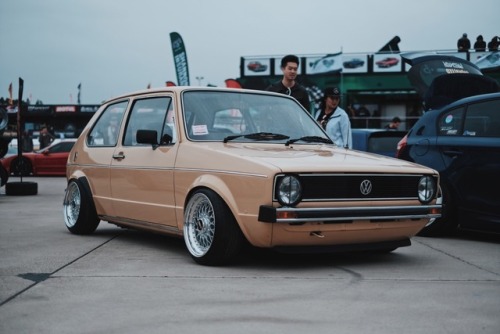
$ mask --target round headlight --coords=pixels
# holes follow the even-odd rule
[[[419,180],[418,187],[418,196],[419,200],[423,203],[427,203],[431,201],[434,197],[436,192],[436,186],[434,178],[431,176],[424,176]]]
[[[288,175],[281,178],[277,187],[277,195],[279,203],[284,206],[293,206],[297,204],[301,200],[302,192],[302,187],[300,182],[298,178],[292,175]]]

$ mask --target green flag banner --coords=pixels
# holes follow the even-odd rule
[[[189,76],[187,56],[184,44],[182,39],[180,35],[176,32],[172,32],[170,35],[173,54],[174,61],[176,70],[177,81],[179,86],[186,86],[190,85],[189,80]]]

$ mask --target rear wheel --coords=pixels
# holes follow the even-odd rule
[[[188,250],[195,262],[199,264],[213,266],[227,264],[236,257],[240,250],[244,241],[243,236],[232,213],[224,202],[217,194],[210,190],[206,189],[202,189],[195,192],[188,201],[185,211],[184,224],[184,239]]]
[[[32,164],[30,160],[28,158],[24,157],[18,157],[13,160],[12,161],[10,167],[10,173],[16,176],[26,176],[32,174],[33,170]]]
[[[76,234],[90,234],[94,232],[98,226],[100,221],[97,215],[96,211],[90,191],[82,181],[72,179],[68,184],[65,194],[63,205],[64,222],[70,232]]]

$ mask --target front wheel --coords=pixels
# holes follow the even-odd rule
[[[96,211],[90,191],[81,180],[71,180],[68,184],[65,194],[63,205],[64,222],[70,232],[76,234],[90,234],[94,232],[98,226],[100,220],[97,215]]]
[[[232,213],[224,202],[217,194],[210,190],[206,189],[202,189],[195,192],[188,201],[185,211],[183,233],[184,231],[184,240],[188,250],[195,262],[199,264],[213,266],[227,264],[236,257],[242,246],[243,240],[243,236]]]

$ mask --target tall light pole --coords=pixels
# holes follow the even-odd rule
[[[205,78],[202,76],[196,76],[196,78],[198,81],[198,85],[201,86],[201,81]]]

